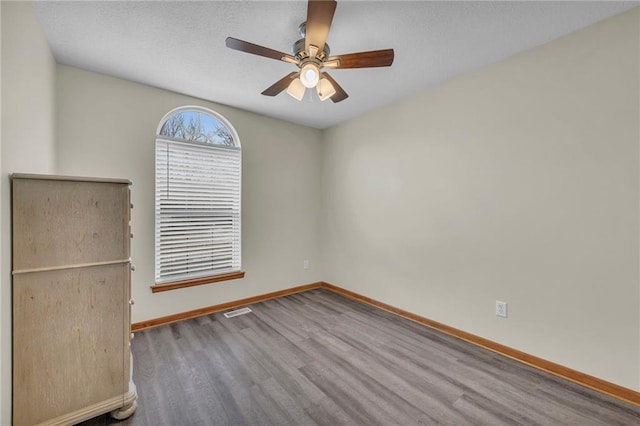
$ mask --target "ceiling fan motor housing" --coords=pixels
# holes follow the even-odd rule
[[[300,60],[304,59],[309,57],[309,53],[305,51],[305,39],[303,38],[296,41],[293,45],[292,54]],[[330,49],[329,45],[325,43],[325,45],[322,53],[318,53],[317,56],[318,60],[322,61],[327,58],[330,54]]]

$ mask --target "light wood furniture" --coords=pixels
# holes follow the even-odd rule
[[[55,176],[12,174],[13,305],[13,425],[58,424],[73,424],[110,411],[115,418],[127,418],[136,409],[136,390],[131,378],[130,331],[130,181],[124,180],[79,178]]]

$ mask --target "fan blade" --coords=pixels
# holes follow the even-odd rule
[[[310,45],[317,47],[317,53],[322,54],[333,18],[337,3],[335,0],[309,0],[308,4],[306,25],[305,48],[306,52],[310,54]]]
[[[258,45],[231,37],[227,37],[225,42],[227,47],[236,50],[265,57],[287,62],[298,63],[297,59],[291,55]]]
[[[298,74],[298,72],[292,72],[278,81],[268,88],[263,91],[261,95],[272,96],[276,96],[288,87],[291,82]]]
[[[322,76],[325,77],[332,84],[336,91],[336,92],[331,98],[331,100],[335,103],[339,102],[349,97],[348,96],[348,95],[342,88],[328,73],[324,72],[323,71]]]
[[[324,62],[335,61],[339,62],[335,65],[325,65],[329,67],[338,69],[357,68],[380,67],[386,67],[392,65],[394,58],[394,49],[387,49],[385,50],[381,50],[340,55],[327,58]]]

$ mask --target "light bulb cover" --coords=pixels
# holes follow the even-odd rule
[[[319,82],[316,87],[317,94],[321,101],[323,101],[329,98],[335,94],[336,90],[329,80],[326,78],[322,78]]]
[[[287,93],[291,96],[299,101],[301,101],[304,96],[306,89],[302,83],[300,78],[295,78],[289,85],[287,89]]]
[[[300,69],[300,80],[306,88],[313,88],[318,84],[320,75],[319,68],[314,62],[308,62]]]

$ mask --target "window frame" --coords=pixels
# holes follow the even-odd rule
[[[150,287],[153,293],[182,288],[241,278],[246,274],[242,270],[242,246],[241,242],[242,230],[242,152],[241,143],[236,130],[224,116],[210,109],[194,105],[185,105],[171,110],[164,115],[157,125],[154,152],[154,196],[154,284]],[[159,251],[158,250],[159,228],[158,230],[159,214],[157,203],[158,193],[158,174],[157,163],[159,142],[193,145],[197,147],[208,147],[216,149],[225,149],[238,151],[239,155],[238,172],[239,181],[238,194],[238,228],[237,235],[239,243],[239,266],[238,270],[225,271],[208,275],[158,282],[158,273],[157,268]],[[194,112],[208,115],[220,123],[230,134],[234,142],[234,147],[230,146],[197,141],[193,141],[161,135],[161,131],[167,121],[176,115],[183,112]]]

